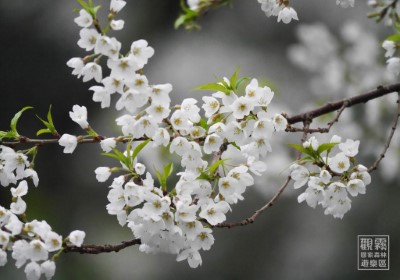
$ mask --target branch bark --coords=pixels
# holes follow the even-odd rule
[[[119,244],[113,245],[83,245],[79,247],[68,245],[65,246],[63,251],[64,253],[73,252],[77,252],[81,254],[96,254],[114,252],[118,252],[121,250],[134,245],[137,245],[142,244],[141,243],[140,239],[131,239],[133,240],[123,241]]]
[[[393,93],[400,91],[400,83],[384,86],[380,86],[375,90],[356,96],[350,98],[328,103],[325,105],[315,109],[293,116],[292,117],[288,116],[286,118],[289,124],[293,124],[304,121],[309,118],[313,119],[325,114],[338,110],[350,107],[361,103],[365,103],[371,100]]]

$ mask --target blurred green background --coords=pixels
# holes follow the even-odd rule
[[[202,253],[203,266],[191,270],[186,262],[177,263],[172,255],[146,255],[133,246],[118,253],[95,255],[64,254],[57,263],[56,279],[277,279],[400,279],[400,232],[399,213],[400,177],[396,176],[389,180],[376,173],[366,195],[353,199],[352,208],[341,221],[325,215],[320,207],[314,210],[304,204],[298,205],[296,197],[301,193],[290,185],[281,199],[252,225],[230,229],[215,229],[215,243],[210,251]],[[174,87],[172,98],[179,103],[185,96],[198,97],[203,95],[190,90],[199,85],[213,81],[215,75],[228,76],[240,65],[242,75],[273,81],[279,90],[273,101],[292,115],[315,105],[307,84],[309,76],[291,64],[286,57],[286,50],[289,45],[296,43],[295,30],[297,22],[286,25],[276,23],[276,18],[266,18],[256,1],[234,1],[233,7],[211,12],[201,20],[202,30],[196,33],[173,29],[173,23],[179,12],[179,1],[145,0],[131,0],[118,17],[125,20],[125,30],[113,34],[128,48],[133,40],[145,38],[157,52],[144,69],[151,84],[171,82]],[[79,28],[72,22],[76,14],[71,11],[79,6],[73,1],[61,0],[12,1],[0,0],[0,130],[6,130],[13,115],[24,106],[34,106],[35,110],[27,111],[20,121],[19,132],[30,137],[41,127],[34,114],[44,117],[52,103],[54,121],[60,133],[80,134],[80,128],[68,118],[68,113],[74,104],[88,106],[90,124],[99,132],[109,136],[118,134],[113,120],[119,115],[114,109],[105,111],[91,101],[90,82],[85,84],[71,75],[66,63],[70,58],[85,54],[75,43],[79,38]],[[28,198],[28,218],[46,219],[56,232],[64,236],[76,228],[87,232],[86,243],[111,244],[133,238],[130,230],[119,226],[115,218],[108,215],[105,208],[108,190],[107,183],[100,184],[96,181],[93,170],[99,166],[105,166],[113,162],[99,155],[101,151],[98,145],[78,146],[72,155],[63,154],[60,146],[42,146],[36,164],[41,183],[37,189],[31,188]],[[382,40],[387,31],[378,29],[374,23],[366,19],[367,9],[365,3],[356,3],[356,8],[344,10],[336,6],[333,0],[293,1],[302,23],[322,21],[335,31],[347,20],[357,20],[368,29],[374,30]],[[357,271],[357,234],[390,234],[390,271]],[[234,206],[228,220],[233,221],[247,217],[269,200],[285,176],[278,172],[271,181],[268,177],[258,180],[258,186],[248,190],[244,201]],[[0,270],[0,280],[25,279],[24,271],[15,268],[13,259],[9,255],[9,263]],[[275,154],[268,162],[269,167],[279,163],[282,170],[288,162],[279,162],[279,156],[287,156],[285,152],[273,147]],[[0,204],[8,206],[10,201],[8,188],[0,188]],[[280,135],[278,139],[284,143],[293,143],[293,136]],[[371,164],[374,159],[367,156],[360,161]],[[109,1],[96,1],[108,8]]]

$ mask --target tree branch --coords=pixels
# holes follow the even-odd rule
[[[140,239],[131,239],[133,240],[123,241],[119,244],[113,245],[83,245],[80,247],[78,247],[70,245],[66,245],[64,248],[63,252],[67,253],[70,252],[77,252],[81,254],[96,254],[114,252],[118,252],[121,250],[134,245],[137,245],[142,244],[141,243]]]
[[[260,216],[264,211],[273,206],[276,201],[280,196],[283,192],[289,183],[291,179],[289,175],[286,180],[278,190],[276,194],[274,196],[269,202],[259,209],[255,211],[253,215],[252,216],[241,221],[229,223],[221,223],[214,226],[214,227],[223,228],[230,228],[240,226],[244,226],[249,224],[254,223],[258,216]]]
[[[41,146],[42,145],[54,144],[58,144],[59,139],[34,139],[23,136],[20,136],[20,140],[18,141],[3,141],[5,142],[0,141],[0,144],[3,145],[10,147],[14,147],[21,144],[28,144]],[[80,144],[99,143],[100,141],[105,139],[107,137],[101,136],[99,136],[101,135],[90,138],[86,138],[80,139],[78,140],[78,144]],[[148,139],[147,137],[143,137],[135,139],[133,139],[133,140],[129,137],[120,136],[115,138],[118,143],[126,143],[130,141],[144,141]]]
[[[357,104],[364,103],[369,101],[391,93],[398,92],[400,91],[400,83],[384,86],[380,86],[375,90],[371,91],[367,93],[352,97],[353,98],[343,99],[335,102],[331,102],[325,105],[310,111],[305,112],[291,117],[287,116],[286,118],[289,124],[293,124],[304,121],[307,117],[313,119],[325,114],[339,110],[353,106]]]
[[[223,228],[224,227],[230,228],[238,226],[244,226],[249,224],[254,223],[258,216],[260,215],[266,210],[274,205],[274,204],[283,192],[289,183],[292,177],[288,176],[286,180],[281,186],[276,193],[269,202],[259,209],[255,211],[253,215],[252,216],[241,221],[229,223],[221,223],[216,225],[215,227]],[[305,143],[310,125],[312,121],[312,119],[308,117],[306,117],[303,123],[304,125],[303,129],[304,131],[303,135],[301,139],[301,143]],[[298,161],[301,157],[301,152],[299,152],[297,158]]]

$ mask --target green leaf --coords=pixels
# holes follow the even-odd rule
[[[231,89],[236,90],[236,85],[239,69],[240,71],[240,65],[235,71],[233,75],[231,76],[230,81],[230,86],[233,87],[235,87]]]
[[[160,184],[162,187],[162,180],[163,182],[162,175],[155,167],[154,165],[153,167],[155,171]]]
[[[200,176],[199,176],[195,179],[203,180],[207,180],[209,181],[213,179],[213,178],[206,173],[207,172],[201,171],[200,172]]]
[[[95,15],[96,15],[99,10],[100,10],[102,6],[100,5],[93,7],[93,11]]]
[[[134,160],[140,152],[151,140],[152,139],[147,139],[147,140],[139,144],[134,150],[132,156],[132,160]]]
[[[26,107],[23,108],[23,109],[16,113],[14,117],[12,118],[10,126],[11,130],[12,131],[14,132],[18,135],[17,129],[17,125],[18,121],[21,116],[23,112],[29,109],[31,109],[34,107],[28,106]]]
[[[248,81],[252,79],[249,77],[242,77],[244,78],[240,78],[236,83],[235,88],[238,89],[242,83]]]
[[[182,10],[186,12],[190,9],[186,6],[186,4],[185,0],[180,0],[180,5]]]
[[[177,29],[181,26],[184,25],[185,21],[186,23],[186,18],[187,18],[185,14],[180,15],[175,21],[174,24],[174,28]]]
[[[4,131],[0,131],[0,140],[4,139],[5,138],[14,139],[18,137],[18,136],[15,132],[11,131],[6,132]]]
[[[165,180],[172,174],[173,170],[173,166],[174,166],[172,162],[171,163],[164,166],[164,174],[163,174],[165,178]]]
[[[201,119],[199,123],[201,127],[205,129],[207,131],[209,127],[208,126],[207,121],[203,119]]]
[[[89,11],[90,7],[89,6],[85,1],[81,0],[76,0],[76,2],[77,2],[87,11]]]
[[[17,135],[19,134],[13,131],[9,131],[5,134],[4,138],[14,139],[18,138],[19,135]]]
[[[396,41],[394,42],[399,41],[400,41],[400,34],[394,34],[390,36],[385,39],[389,41]]]
[[[315,153],[312,153],[314,152],[308,149],[303,147],[302,145],[298,144],[287,144],[290,146],[295,149],[312,157],[313,158],[315,158]]]
[[[220,160],[219,160],[214,163],[210,166],[209,171],[210,176],[213,176],[214,173],[217,168],[227,160],[228,159],[222,159]]]
[[[187,7],[185,2],[184,0],[180,0],[182,1],[180,2],[182,10],[185,13],[180,14],[180,16],[175,20],[174,27],[176,29],[183,25],[184,26],[188,29],[194,28],[197,26],[194,22],[197,18],[199,16],[197,12],[192,10]]]
[[[102,153],[101,155],[110,157],[119,160],[117,161],[121,161],[120,157],[118,155],[110,153]]]
[[[163,191],[167,191],[167,178],[172,174],[173,170],[173,163],[169,163],[171,164],[168,164],[163,167],[163,173],[162,173],[155,168],[155,166],[153,166],[153,167],[155,171],[161,187]]]
[[[319,155],[323,152],[327,150],[329,151],[339,143],[334,142],[336,143],[324,143],[320,145],[319,146],[317,150],[317,152]]]
[[[307,157],[304,157],[296,161],[296,162],[300,162],[298,163],[308,161],[313,161],[315,160],[311,157],[309,156],[305,156]]]
[[[38,136],[42,134],[49,133],[51,134],[52,132],[48,129],[41,129],[36,132],[36,136]]]
[[[203,90],[220,91],[225,93],[229,93],[230,92],[229,89],[228,89],[222,85],[218,83],[211,83],[209,84],[205,84],[195,88],[194,90]]]
[[[51,112],[52,106],[53,105],[50,105],[49,110],[47,114],[47,121],[43,120],[43,119],[36,115],[46,127],[48,129],[43,129],[39,130],[36,134],[37,136],[41,134],[48,133],[55,135],[58,135],[58,133],[55,128],[53,121]]]
[[[218,81],[227,89],[231,88],[230,87],[230,86],[225,80],[220,78],[221,77],[216,76],[215,77],[217,80]]]

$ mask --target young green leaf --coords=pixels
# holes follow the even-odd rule
[[[302,145],[298,144],[287,144],[290,146],[295,149],[312,157],[313,158],[315,158],[315,153],[312,151],[308,149],[303,147]]]
[[[320,145],[319,146],[317,150],[317,152],[319,155],[323,152],[328,150],[329,151],[338,144],[340,143],[324,143]]]
[[[54,135],[58,135],[58,133],[55,128],[52,117],[51,112],[52,107],[50,104],[49,110],[47,114],[47,121],[43,120],[43,119],[36,115],[46,127],[46,129],[40,129],[36,134],[37,136],[45,133],[49,133]]]
[[[231,77],[230,79],[230,83],[231,87],[235,87],[231,89],[236,90],[236,85],[239,69],[240,71],[240,66],[239,66]]]
[[[385,39],[386,40],[391,41],[396,41],[394,42],[399,41],[400,41],[400,34],[394,34],[390,36]]]
[[[205,90],[216,91],[220,91],[225,93],[229,93],[230,92],[229,89],[228,89],[222,85],[218,83],[212,83],[208,84],[205,84],[195,88],[194,90]]]
[[[220,160],[219,160],[214,163],[210,166],[209,171],[210,176],[213,176],[216,169],[228,159],[222,159]]]
[[[166,180],[172,173],[173,171],[173,166],[174,166],[172,162],[171,163],[164,166],[164,176]]]
[[[230,89],[230,85],[224,80],[226,79],[223,79],[217,76],[215,76],[215,77],[219,83],[221,83],[226,89]]]
[[[147,140],[139,144],[134,150],[132,156],[132,160],[134,160],[140,152],[151,140],[152,139],[147,139]]]
[[[163,189],[167,187],[163,185],[165,184],[162,182],[164,182],[162,174],[153,166],[154,169],[156,173],[159,183],[162,188],[162,190],[165,190]]]
[[[153,167],[155,171],[161,187],[163,191],[167,191],[167,178],[172,174],[173,168],[173,163],[172,163],[165,165],[163,169],[163,173],[162,173],[159,171],[153,166]]]
[[[200,172],[200,176],[199,176],[195,179],[204,180],[209,180],[209,181],[213,179],[213,178],[206,173],[207,172],[201,171]]]
[[[0,140],[3,140],[5,138],[13,139],[17,138],[18,135],[15,132],[11,131],[6,132],[4,131],[0,131]]]
[[[203,119],[201,119],[199,123],[201,127],[205,129],[207,131],[209,127],[208,126],[207,121]]]
[[[17,135],[18,135],[17,128],[17,124],[23,112],[29,109],[31,109],[34,107],[28,106],[26,107],[25,107],[15,114],[15,115],[12,119],[10,125],[11,131],[15,132],[16,134]]]
[[[52,132],[48,129],[41,129],[36,132],[36,136],[40,136],[39,135],[47,133],[52,134]]]
[[[119,161],[121,161],[120,157],[118,155],[110,153],[102,153],[101,155],[110,157],[115,159]]]
[[[241,78],[236,82],[235,87],[236,90],[240,87],[242,83],[248,81],[252,79],[249,77],[243,77]]]
[[[87,11],[89,11],[90,7],[85,1],[81,0],[76,0],[76,2],[77,2]]]

